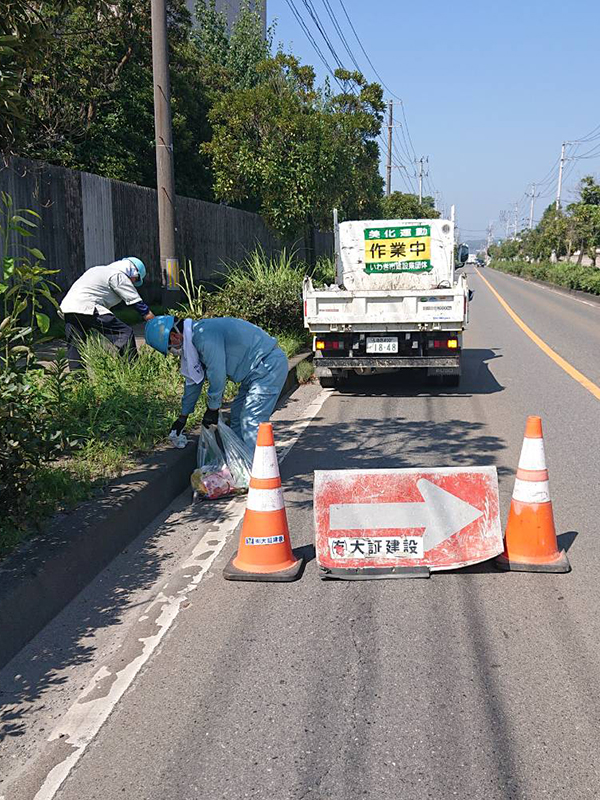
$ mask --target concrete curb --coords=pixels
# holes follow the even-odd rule
[[[112,481],[103,489],[100,497],[80,505],[73,512],[56,515],[41,535],[27,542],[0,565],[0,668],[4,666],[157,516],[189,485],[189,477],[195,466],[197,437],[193,437],[192,443],[181,451],[166,445],[136,465],[135,469]],[[299,363],[312,357],[312,353],[303,353],[289,360],[288,376],[281,395],[285,396],[297,386],[296,368]]]
[[[487,268],[500,273],[526,282],[536,284],[551,289],[557,293],[585,300],[594,304],[600,305],[600,295],[596,295],[586,292],[565,287],[546,281],[514,275],[492,267]]]

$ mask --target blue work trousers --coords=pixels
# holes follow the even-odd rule
[[[274,409],[288,374],[288,360],[281,349],[276,348],[261,360],[242,383],[238,394],[232,403],[230,421],[231,428],[249,447],[253,451],[255,447],[260,422],[268,422]]]

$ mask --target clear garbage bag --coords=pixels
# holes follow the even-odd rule
[[[197,466],[191,477],[191,484],[194,491],[194,501],[201,499],[215,499],[228,495],[241,493],[248,489],[253,455],[249,448],[224,422],[220,415],[218,426],[208,428],[202,427],[198,441]]]
[[[227,465],[234,479],[234,484],[237,489],[244,490],[249,487],[253,455],[251,450],[224,421],[220,414],[217,429],[224,451]]]
[[[225,456],[217,441],[214,428],[207,428],[202,426],[200,432],[197,451],[197,468],[206,473],[214,471],[219,471],[226,463]]]
[[[226,463],[225,456],[218,444],[214,429],[208,429],[202,426],[198,442],[197,459],[197,468],[191,475],[191,484],[194,491],[194,501],[200,499],[214,499],[234,493],[236,489],[234,479]]]

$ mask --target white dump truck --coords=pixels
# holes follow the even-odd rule
[[[361,375],[410,368],[422,368],[431,381],[457,387],[461,376],[462,333],[468,320],[469,292],[465,274],[455,275],[454,226],[452,220],[393,220],[351,221],[335,224],[336,283],[326,288],[315,288],[310,278],[305,278],[303,289],[304,323],[313,336],[315,374],[323,386],[330,386],[353,373]],[[465,244],[458,248],[458,267],[465,262],[469,252]]]

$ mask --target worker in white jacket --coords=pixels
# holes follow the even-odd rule
[[[133,257],[128,257],[104,266],[98,266],[88,269],[71,287],[60,305],[64,318],[70,370],[76,370],[82,367],[79,346],[91,331],[97,331],[111,342],[122,355],[127,355],[131,360],[137,356],[137,351],[133,329],[112,314],[111,308],[122,302],[136,309],[145,322],[151,319],[155,316],[142,300],[136,288],[141,286],[146,273],[146,267],[140,259]]]

